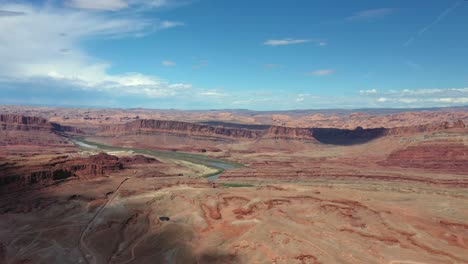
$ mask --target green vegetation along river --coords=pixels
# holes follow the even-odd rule
[[[187,161],[193,163],[203,165],[212,168],[216,169],[216,172],[204,175],[201,175],[201,177],[207,177],[211,181],[217,180],[218,178],[224,170],[242,167],[242,164],[230,162],[225,160],[213,158],[200,154],[187,153],[183,152],[168,151],[156,150],[152,150],[133,148],[129,148],[106,145],[99,143],[88,141],[82,138],[75,138],[70,140],[77,145],[84,148],[93,149],[98,149],[114,151],[132,151],[132,152],[151,156],[179,160]]]

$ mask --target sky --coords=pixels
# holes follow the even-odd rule
[[[462,0],[380,0],[296,0],[292,1],[250,0],[48,0],[23,1],[0,0],[0,104],[67,106],[76,107],[150,108],[159,109],[241,109],[262,110],[436,107],[468,105],[468,1]]]

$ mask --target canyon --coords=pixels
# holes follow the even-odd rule
[[[412,110],[323,110],[272,112],[259,112],[238,110],[194,111],[134,109],[90,109],[2,106],[0,116],[0,263],[387,263],[468,263],[468,143],[467,112],[465,108],[451,108]]]

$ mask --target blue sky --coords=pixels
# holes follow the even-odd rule
[[[364,1],[336,0],[300,1],[142,0],[114,0],[16,1],[0,0],[0,103],[96,107],[127,107],[201,109],[237,108],[259,110],[384,107],[422,107],[468,105],[468,1],[459,0],[441,1]]]

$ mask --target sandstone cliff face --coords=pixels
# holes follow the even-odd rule
[[[354,130],[323,128],[298,128],[279,126],[272,126],[257,130],[251,129],[204,125],[185,122],[154,120],[138,120],[126,124],[105,126],[98,135],[119,135],[146,132],[146,133],[157,132],[178,134],[190,136],[199,136],[223,138],[228,138],[238,140],[254,140],[271,138],[278,139],[291,139],[320,141],[324,143],[328,143],[341,142],[355,138],[362,140],[369,140],[382,135],[385,129],[366,129],[358,128]],[[338,140],[333,140],[333,138],[338,138]]]
[[[432,124],[417,126],[401,127],[388,129],[384,128],[378,128],[364,129],[360,127],[353,129],[321,128],[298,128],[279,126],[271,126],[260,129],[250,129],[232,126],[228,127],[175,121],[155,120],[139,120],[123,124],[105,126],[98,135],[108,136],[119,135],[126,135],[146,133],[163,133],[188,137],[192,136],[210,138],[221,138],[235,140],[283,139],[304,140],[316,141],[327,144],[346,145],[364,143],[377,138],[385,136],[395,136],[426,132],[431,132],[453,128],[464,128],[465,124],[460,120],[452,124],[446,122],[439,124]]]
[[[0,130],[21,130],[26,131],[31,130],[35,130],[52,131],[53,127],[46,119],[38,117],[31,117],[19,115],[9,114],[0,114]]]
[[[264,132],[260,130],[254,130],[230,128],[221,127],[204,125],[192,123],[175,121],[155,120],[139,120],[120,125],[115,125],[105,126],[99,134],[102,135],[111,135],[145,131],[143,132],[164,132],[177,133],[191,135],[205,136],[226,137],[254,139],[260,137]]]
[[[18,115],[14,114],[0,114],[0,145],[57,145],[69,145],[66,139],[59,136],[65,133],[72,133],[79,134],[83,132],[78,129],[54,123],[48,122],[45,118]]]
[[[59,124],[51,122],[43,118],[39,117],[27,116],[12,114],[0,114],[0,130],[21,131],[35,131],[58,132],[81,133],[83,132],[76,128],[69,126],[63,126]]]
[[[279,126],[271,126],[262,137],[267,137],[290,139],[307,139],[314,140],[314,136],[312,130],[308,128],[295,128]]]
[[[103,176],[108,173],[124,169],[124,168],[134,164],[140,164],[160,162],[153,158],[150,158],[140,155],[129,157],[123,157],[121,158],[103,153],[92,155],[88,157],[72,158],[68,156],[60,156],[41,164],[33,165],[34,166],[9,162],[0,163],[0,187],[12,184],[17,186],[24,187],[30,186],[36,184],[48,184],[71,177],[77,177],[83,179],[88,179]]]
[[[395,166],[406,168],[418,168],[426,170],[443,171],[465,174],[468,172],[468,147],[462,143],[452,142],[432,142],[424,144],[409,146],[407,148],[395,151],[389,155],[387,159],[380,164],[384,165]]]
[[[453,123],[445,122],[433,124],[429,124],[416,126],[398,127],[387,129],[385,135],[405,135],[410,134],[427,132],[427,133],[444,130],[449,129],[465,128],[466,127],[463,121],[459,120]]]

